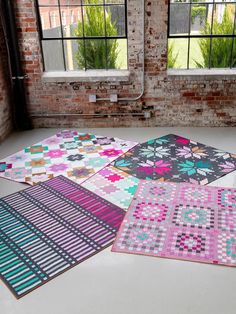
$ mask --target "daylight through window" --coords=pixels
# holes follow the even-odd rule
[[[96,69],[127,69],[127,0],[37,0],[38,11],[40,26],[40,33],[44,64],[45,71],[66,71]]]
[[[168,68],[190,69],[199,68],[236,68],[236,27],[235,23],[236,9],[236,1],[211,0],[205,1],[194,0],[190,1],[184,0],[171,0],[169,4],[169,16],[168,39]]]

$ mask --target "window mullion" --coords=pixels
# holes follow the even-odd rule
[[[188,44],[187,59],[187,69],[189,69],[190,49],[190,40],[191,28],[192,8],[192,4],[190,1],[189,6],[189,22],[188,29],[189,27],[188,32]]]
[[[105,58],[106,70],[108,70],[108,54],[107,39],[107,34],[106,19],[106,13],[105,0],[103,0],[103,4],[104,16],[104,23],[105,39],[105,55],[106,53]]]
[[[83,35],[82,33],[83,37],[83,41],[84,55],[85,56],[84,58],[84,62],[85,72],[87,69],[87,65],[86,50],[85,36],[84,29],[84,12],[82,0],[80,0],[81,12],[82,27]]]
[[[212,41],[213,35],[212,37],[213,33],[214,17],[215,1],[216,0],[213,0],[212,9],[212,15],[211,26],[210,41],[209,57],[209,61],[208,59],[209,65],[208,63],[209,70],[211,67],[212,51]]]
[[[234,14],[234,21],[232,35],[233,36],[232,39],[231,53],[230,60],[230,68],[234,67],[233,66],[233,55],[235,42],[235,38],[234,36],[235,32],[236,20],[236,3],[234,6],[235,11]]]
[[[59,15],[60,25],[61,31],[61,35],[62,51],[63,57],[64,69],[66,72],[66,60],[65,56],[64,41],[63,29],[62,20],[61,8],[60,4],[60,0],[58,0],[58,5]]]

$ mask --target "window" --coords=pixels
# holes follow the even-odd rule
[[[74,12],[75,11],[71,10],[70,15],[71,20],[71,24],[75,23],[74,22]]]
[[[50,23],[52,28],[55,28],[56,26],[56,13],[54,12],[50,12],[50,20],[51,22]],[[42,24],[43,26],[43,21]],[[42,18],[41,20],[43,20]]]
[[[66,12],[64,11],[61,12],[62,20],[62,24],[63,26],[68,24],[66,22],[67,20]]]
[[[40,35],[45,71],[65,71],[95,69],[127,69],[127,0],[37,0],[37,4],[40,30]],[[43,17],[45,14],[50,16],[50,23],[43,23]]]
[[[169,7],[168,42],[168,68],[190,69],[199,68],[236,68],[236,0],[232,1],[226,0],[169,0]]]

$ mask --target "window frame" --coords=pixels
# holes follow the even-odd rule
[[[187,68],[182,68],[180,69],[176,68],[167,70],[172,71],[179,71],[177,70],[186,71],[192,71],[199,70],[199,68],[189,68],[190,62],[190,42],[192,38],[210,38],[210,46],[209,63],[208,61],[209,67],[201,69],[201,71],[208,70],[224,70],[222,69],[236,70],[236,67],[232,67],[233,61],[233,52],[236,46],[236,0],[233,1],[223,0],[216,2],[216,0],[209,1],[205,1],[195,2],[192,0],[188,0],[188,2],[171,2],[171,0],[168,0],[168,11],[167,34],[167,40],[169,45],[169,39],[179,38],[180,39],[184,39],[182,38],[188,39],[187,58],[186,63],[187,61]],[[214,7],[221,4],[235,4],[235,10],[234,17],[232,34],[213,34],[212,31],[213,24],[214,22],[213,15],[214,9],[212,13],[211,24],[211,33],[205,35],[197,34],[191,35],[191,10],[193,5],[211,5]],[[212,49],[212,38],[232,38],[232,42],[230,58],[231,58],[230,62],[230,66],[225,68],[221,68],[211,67]],[[176,4],[182,5],[189,6],[188,34],[186,35],[170,34],[171,9],[171,5]]]
[[[37,19],[40,44],[42,54],[43,70],[45,72],[47,72],[45,68],[44,54],[42,42],[45,41],[56,41],[61,40],[61,45],[63,60],[63,68],[65,69],[60,72],[84,72],[91,70],[86,67],[86,63],[84,69],[72,70],[67,70],[67,63],[66,58],[64,41],[71,40],[83,40],[85,48],[85,41],[88,40],[106,40],[104,41],[115,39],[125,39],[128,41],[128,12],[127,5],[128,7],[127,1],[129,0],[124,0],[124,3],[107,3],[103,0],[103,3],[99,4],[83,4],[82,0],[78,0],[79,4],[61,5],[59,0],[57,0],[57,4],[53,5],[47,4],[49,5],[40,5],[39,0],[35,0],[35,6]],[[103,7],[104,11],[105,12],[105,8],[107,7],[124,6],[124,15],[125,19],[124,28],[124,35],[112,36],[106,36],[106,26],[105,28],[105,32],[104,36],[85,36],[83,33],[83,36],[64,37],[63,33],[62,14],[62,7],[70,8],[71,9],[79,6],[81,11],[82,22],[83,24],[83,8],[89,6],[96,7]],[[59,14],[60,26],[61,37],[44,37],[41,17],[40,10],[43,7],[54,7],[58,10]],[[103,70],[110,71],[108,70],[115,71],[128,71],[128,68],[123,70],[117,69],[109,69],[107,66],[107,58],[106,61],[106,69],[92,69],[95,71],[105,71]],[[60,71],[54,70],[49,70],[48,72],[58,72]],[[128,43],[127,44],[127,51],[128,49]],[[127,58],[128,56],[128,50],[127,52]],[[105,20],[105,14],[104,15]]]

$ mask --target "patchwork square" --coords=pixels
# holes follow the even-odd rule
[[[117,169],[110,165],[108,165],[86,181],[82,183],[83,186],[98,195],[124,209],[127,210],[132,200],[138,186],[138,179],[122,171]]]
[[[172,134],[154,139],[138,145],[125,154],[116,159],[113,163],[115,167],[141,179],[151,180],[194,183],[202,185],[205,185],[235,170],[236,170],[236,155],[214,148],[180,136]]]
[[[206,205],[211,204],[216,205],[217,203],[217,197],[214,191],[210,189],[211,190],[208,190],[201,186],[197,186],[187,185],[186,186],[182,186],[180,193],[180,196],[185,202],[195,204]]]
[[[215,238],[213,233],[207,232],[191,231],[184,229],[170,229],[168,236],[168,243],[166,247],[166,253],[170,256],[178,258],[188,259],[192,259],[198,261],[203,261],[208,262],[209,260],[213,261],[215,256]]]
[[[185,183],[175,183],[141,180],[140,179],[137,190],[118,232],[117,236],[111,251],[118,252],[131,253],[199,262],[214,264],[220,264],[228,266],[236,266],[236,209],[233,205],[236,189],[231,189],[207,186],[207,187]]]
[[[187,205],[178,204],[180,205],[176,205],[174,209],[172,221],[174,225],[179,226],[196,228],[203,229],[201,228],[208,229],[214,229],[215,210],[209,207],[206,207],[194,205],[190,205],[186,204]]]
[[[16,193],[12,194],[0,199],[0,276],[18,299],[65,271],[78,264],[109,246],[113,241],[124,215],[124,210],[110,203],[86,189],[62,176],[58,177]]]
[[[55,135],[29,147],[0,161],[0,177],[7,178],[19,182],[24,182],[33,185],[43,182],[48,178],[55,177],[59,175],[63,175],[78,183],[81,183],[93,175],[104,167],[108,165],[118,157],[126,152],[138,143],[123,140],[118,138],[100,136],[98,135],[79,133],[73,130],[63,130]]]
[[[228,264],[232,266],[235,266],[236,264],[236,233],[221,233],[218,237],[217,249],[218,257],[217,255],[219,262],[220,262],[224,264]]]
[[[147,195],[151,198],[156,200],[159,202],[171,202],[175,199],[177,188],[176,190],[176,185],[174,184],[163,185],[161,182],[158,182],[154,185],[142,185],[140,188],[141,193],[146,196]]]
[[[236,209],[236,190],[234,189],[227,189],[229,190],[223,189],[219,189],[218,196],[218,203],[222,208],[235,209]]]
[[[220,230],[225,231],[236,232],[236,210],[230,209],[225,209],[220,208],[218,214],[218,225]]]
[[[161,224],[163,223],[167,223],[168,219],[170,215],[170,208],[167,204],[159,203],[150,200],[148,201],[137,201],[134,206],[135,206],[134,211],[133,209],[132,215],[137,221],[139,220],[145,222],[159,223]]]
[[[123,250],[124,248],[128,252],[140,253],[142,252],[147,255],[152,254],[156,254],[160,252],[163,246],[165,237],[165,233],[166,229],[164,227],[160,227],[147,225],[140,223],[128,223],[124,222],[123,229],[124,227],[122,236],[116,242],[117,247]]]

